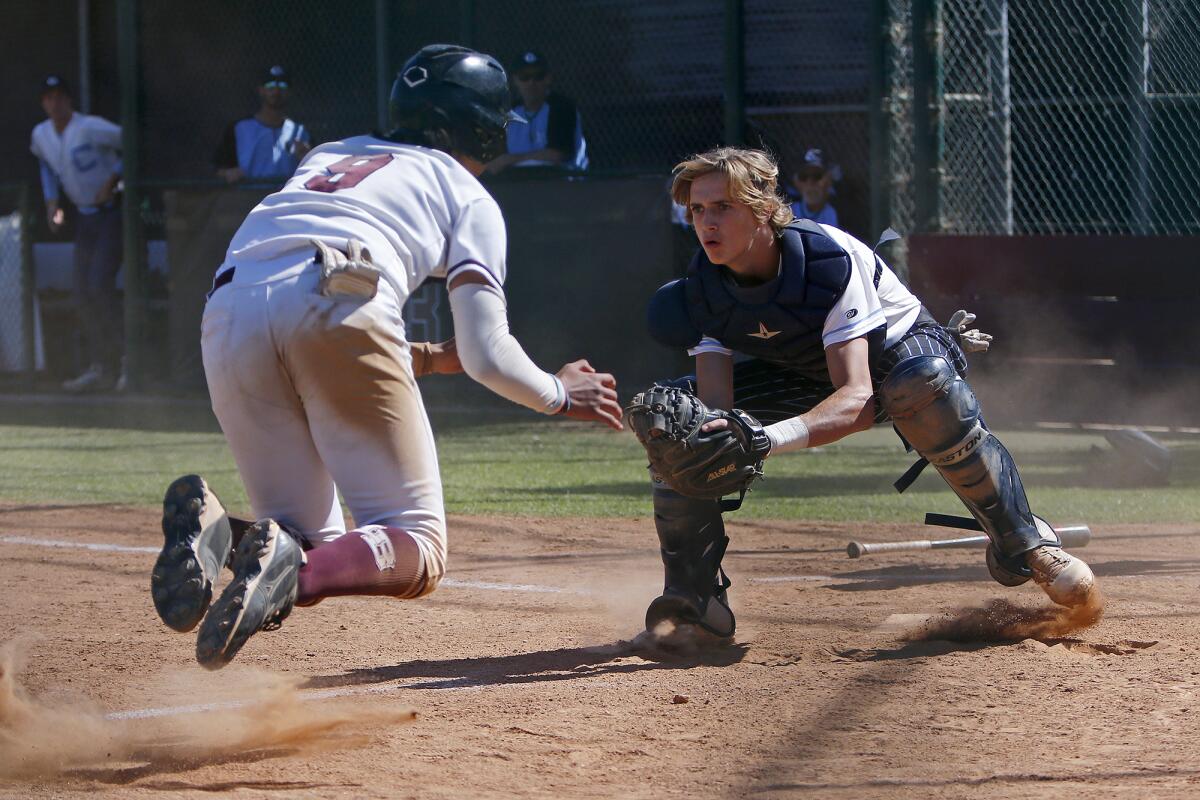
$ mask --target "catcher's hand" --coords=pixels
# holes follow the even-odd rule
[[[671,488],[685,496],[712,499],[732,494],[744,495],[751,483],[763,474],[763,461],[770,449],[770,443],[761,426],[753,417],[736,409],[731,412],[708,409],[696,395],[684,389],[656,384],[633,398],[625,413],[628,423],[647,452],[651,467]],[[724,419],[726,424],[705,428],[706,423]]]
[[[953,314],[946,327],[953,334],[958,338],[960,346],[965,353],[986,352],[990,347],[993,337],[976,329],[969,329],[970,325],[976,320],[976,315],[965,310],[960,309]]]

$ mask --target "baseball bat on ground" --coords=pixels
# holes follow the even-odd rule
[[[867,543],[852,541],[846,546],[849,558],[859,558],[866,555],[888,552],[894,552],[962,548],[981,548],[987,546],[988,538],[985,534],[984,535],[942,540],[918,540],[897,542]],[[1085,548],[1092,538],[1090,528],[1083,524],[1054,527],[1064,548]]]

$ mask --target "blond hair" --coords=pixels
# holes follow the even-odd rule
[[[778,184],[779,169],[773,157],[765,151],[730,147],[720,147],[691,157],[675,166],[671,191],[673,201],[685,208],[688,222],[693,222],[689,202],[692,182],[705,175],[718,172],[725,176],[732,199],[749,207],[760,223],[769,223],[777,233],[794,219],[789,203],[780,194]]]

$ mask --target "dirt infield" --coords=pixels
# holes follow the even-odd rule
[[[296,611],[281,630],[257,635],[228,669],[210,674],[194,664],[192,635],[173,633],[158,622],[148,596],[149,569],[160,538],[154,509],[0,507],[0,749],[0,797],[210,797],[214,796],[346,798],[587,797],[1194,797],[1200,794],[1200,588],[1200,527],[1098,527],[1085,556],[1094,566],[1109,602],[1103,620],[1086,630],[1015,641],[991,641],[1002,623],[1043,618],[1048,602],[1033,585],[1009,590],[990,582],[978,550],[845,558],[846,541],[925,537],[920,527],[733,522],[728,566],[739,627],[736,646],[689,654],[664,654],[632,645],[646,604],[659,590],[660,572],[649,520],[451,518],[451,578],[430,598],[407,602],[352,597]],[[88,543],[108,549],[53,546],[54,542]]]

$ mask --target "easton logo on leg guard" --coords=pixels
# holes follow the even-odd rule
[[[973,452],[990,433],[977,422],[975,428],[969,433],[967,437],[952,449],[929,460],[935,467],[948,465],[963,459]]]
[[[396,561],[395,553],[392,543],[385,530],[380,526],[372,526],[359,531],[360,538],[371,548],[378,570],[383,571],[394,568]]]

